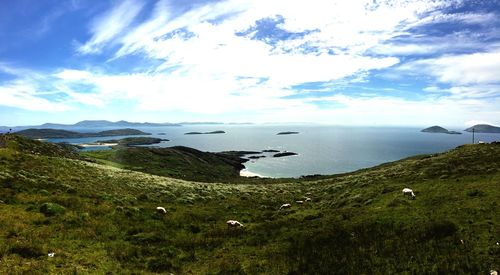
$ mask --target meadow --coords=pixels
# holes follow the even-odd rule
[[[346,174],[298,179],[241,179],[216,162],[214,167],[209,167],[210,162],[200,161],[200,165],[190,165],[191,161],[180,163],[166,172],[156,165],[150,170],[133,162],[119,163],[125,158],[113,158],[118,151],[103,153],[81,154],[71,147],[34,141],[12,135],[1,135],[0,143],[0,274],[107,274],[336,274],[481,274],[500,269],[500,206],[500,144],[465,145],[441,154],[421,155]],[[406,187],[412,188],[417,196],[415,200],[404,197],[401,190]],[[245,225],[241,228],[228,228],[225,222],[234,218]],[[292,203],[291,209],[278,210],[283,203]],[[168,210],[166,214],[157,213],[156,206],[161,206]],[[208,171],[227,171],[211,177]],[[294,203],[308,197],[312,201],[301,204]]]

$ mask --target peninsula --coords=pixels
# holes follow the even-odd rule
[[[104,140],[96,141],[95,144],[100,145],[107,145],[111,144],[115,145],[130,146],[147,145],[158,144],[165,141],[169,141],[168,139],[164,139],[149,137],[128,137],[128,138],[109,140]]]
[[[462,134],[462,133],[455,131],[450,131],[440,126],[433,126],[424,129],[420,131],[422,132],[431,133],[436,133],[453,134]]]
[[[86,133],[70,131],[58,129],[28,129],[19,131],[14,133],[14,134],[25,137],[35,139],[60,138],[74,138],[97,137],[117,136],[140,135],[150,135],[150,133],[146,133],[135,129],[126,128],[124,129],[109,130],[93,133]]]

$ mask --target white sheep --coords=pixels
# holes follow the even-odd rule
[[[292,205],[288,203],[286,203],[282,205],[281,206],[279,210],[290,208],[291,208]]]
[[[301,200],[299,200],[295,202],[298,204],[302,204],[305,202]]]
[[[161,214],[166,214],[167,212],[165,208],[163,207],[157,206],[159,207],[156,207],[157,212]]]
[[[413,199],[417,198],[416,197],[412,189],[408,188],[405,188],[402,190],[403,194],[404,195],[410,196]]]
[[[235,220],[229,220],[225,223],[229,226],[227,227],[244,227],[242,226],[244,225],[239,222]]]
[[[51,252],[53,253],[48,253],[48,257],[52,257],[51,258],[55,256],[55,253]]]
[[[313,200],[311,198],[307,197],[305,199],[306,202],[310,202]]]
[[[498,275],[498,272],[495,270],[490,270],[490,275]]]

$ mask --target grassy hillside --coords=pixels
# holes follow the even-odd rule
[[[0,137],[0,243],[0,274],[30,272],[41,273],[109,273],[242,274],[373,274],[405,273],[410,274],[448,274],[452,273],[483,274],[500,266],[500,219],[498,201],[500,197],[500,145],[488,144],[464,146],[442,154],[418,156],[356,172],[313,181],[293,180],[285,183],[259,184],[196,183],[127,170],[72,158],[71,154],[41,142]],[[224,222],[234,218],[245,224],[244,228],[227,228]],[[401,192],[404,187],[414,188],[416,200],[406,199]],[[292,208],[279,211],[281,203],[293,203]],[[166,207],[167,215],[156,213],[156,206]],[[293,202],[309,197],[313,200],[300,205]],[[54,258],[46,255],[55,252]]]
[[[180,146],[165,148],[137,147],[131,147],[119,146],[112,150],[92,151],[81,153],[87,157],[96,160],[101,163],[110,165],[121,168],[144,172],[156,175],[172,177],[181,179],[208,182],[212,182],[236,180],[239,178],[239,171],[245,167],[241,164],[245,161],[236,155],[204,152],[191,148]]]

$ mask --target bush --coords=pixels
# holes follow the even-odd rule
[[[163,258],[153,258],[149,260],[148,259],[147,266],[148,270],[152,271],[153,272],[165,272],[170,271],[173,269],[173,265],[171,261],[169,259]]]
[[[480,190],[476,189],[472,190],[471,190],[467,192],[467,195],[471,197],[480,197],[484,196],[484,192]]]
[[[66,212],[66,208],[56,203],[44,203],[40,208],[40,212],[44,214],[46,216],[50,216],[61,215],[65,213]]]
[[[14,254],[18,254],[20,256],[24,258],[37,258],[42,256],[46,254],[42,251],[42,248],[36,245],[32,245],[21,243],[18,244],[16,244],[9,249],[9,252]]]
[[[423,238],[426,239],[438,239],[447,237],[452,236],[456,233],[458,229],[456,225],[452,222],[448,221],[436,221],[429,223],[426,227],[423,233]]]
[[[50,194],[47,190],[43,189],[40,189],[38,193],[43,196],[49,196]]]

